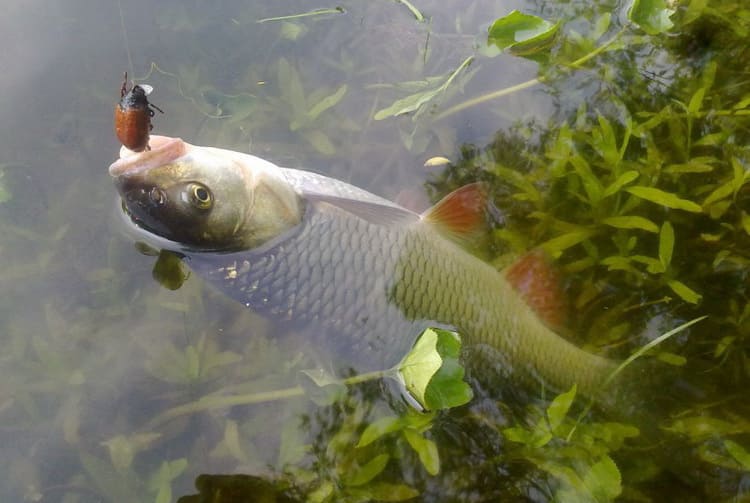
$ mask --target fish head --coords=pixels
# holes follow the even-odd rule
[[[152,136],[149,150],[136,153],[122,147],[119,159],[108,168],[121,198],[124,211],[140,230],[176,244],[182,249],[201,251],[235,251],[256,248],[299,224],[304,213],[301,199],[276,166],[259,158],[222,149],[193,146],[178,138]]]

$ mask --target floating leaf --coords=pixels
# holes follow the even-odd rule
[[[374,120],[381,120],[392,116],[396,116],[416,111],[421,107],[445,91],[458,74],[473,61],[473,57],[469,57],[437,87],[419,92],[398,100],[390,106],[380,110],[374,115]]]
[[[397,367],[398,373],[410,395],[425,409],[432,410],[454,407],[467,403],[473,396],[471,389],[463,380],[464,370],[458,361],[460,350],[460,339],[456,333],[441,329],[429,328],[422,333],[412,349]]]
[[[634,0],[628,12],[628,19],[637,25],[647,33],[651,35],[662,33],[670,29],[673,25],[670,17],[675,11],[669,8],[666,0]]]
[[[642,199],[674,209],[679,209],[692,212],[702,212],[701,206],[692,201],[680,198],[674,194],[663,191],[652,187],[639,186],[635,186],[624,189],[628,192]]]
[[[496,20],[489,29],[488,42],[495,45],[501,49],[506,49],[515,55],[522,56],[533,55],[547,48],[553,43],[560,26],[560,22],[553,24],[539,17],[522,13],[514,9],[512,12],[505,16]]]
[[[616,217],[610,217],[602,220],[603,224],[622,229],[639,229],[654,233],[659,232],[659,227],[652,221],[640,216],[618,216]]]

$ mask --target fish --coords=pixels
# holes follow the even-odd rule
[[[423,330],[431,326],[455,329],[465,345],[491,355],[512,373],[533,378],[552,389],[567,390],[575,383],[579,392],[594,397],[616,368],[616,361],[581,349],[554,331],[541,311],[530,306],[530,296],[515,284],[527,280],[517,267],[508,275],[466,250],[486,220],[487,192],[482,184],[470,184],[451,193],[427,211],[418,213],[350,184],[309,171],[281,167],[253,155],[217,148],[191,145],[179,138],[152,136],[150,150],[135,153],[124,147],[109,170],[121,200],[124,218],[139,238],[154,246],[179,254],[193,272],[228,296],[256,312],[302,329],[315,341],[334,348],[341,368],[360,372],[390,368],[407,353]]]

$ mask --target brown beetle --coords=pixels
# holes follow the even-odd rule
[[[152,90],[151,86],[143,85],[134,85],[130,91],[127,90],[127,72],[125,72],[121,92],[121,100],[115,105],[114,114],[114,126],[117,137],[124,146],[133,151],[138,152],[149,149],[149,135],[152,128],[151,119],[154,115],[154,110],[164,113],[161,109],[148,101],[147,96]]]

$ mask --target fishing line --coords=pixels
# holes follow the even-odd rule
[[[128,68],[132,79],[135,76],[133,63],[132,60],[127,33],[125,25],[123,12],[121,4],[121,0],[117,0],[121,25],[121,28],[123,37],[128,60]]]

